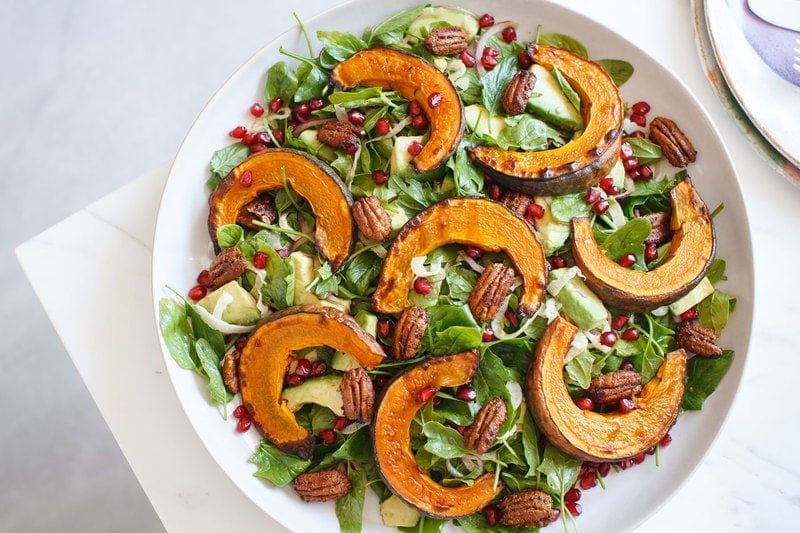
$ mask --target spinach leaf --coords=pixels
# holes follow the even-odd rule
[[[713,329],[719,334],[727,324],[730,312],[736,300],[734,297],[716,289],[713,293],[701,301],[698,305],[699,318],[700,324],[704,327]]]
[[[398,527],[399,530],[405,533],[440,533],[448,520],[436,519],[421,515],[417,525],[410,527]]]
[[[367,29],[364,35],[364,39],[370,47],[381,44],[386,45],[395,44],[402,39],[411,22],[419,16],[425,8],[425,6],[420,6],[402,11],[371,28]]]
[[[349,260],[344,271],[344,282],[346,287],[356,295],[364,297],[368,295],[370,288],[376,280],[381,268],[382,263],[380,258],[372,252],[366,251],[359,254]]]
[[[366,43],[356,36],[346,32],[334,31],[318,31],[316,35],[318,39],[322,42],[324,48],[322,53],[326,59],[325,64],[331,64],[338,63],[343,61],[355,53],[367,47]]]
[[[588,58],[588,52],[584,45],[571,36],[559,33],[547,33],[539,35],[537,43],[544,45],[567,49],[575,54],[584,58]]]
[[[294,95],[294,102],[300,102],[307,101],[313,98],[321,95],[328,86],[329,80],[328,74],[323,70],[311,62],[302,62],[297,69],[297,73],[299,85]]]
[[[336,501],[335,506],[336,515],[339,523],[341,533],[360,533],[362,529],[363,511],[365,496],[365,487],[364,474],[362,471],[350,468],[348,472],[348,477],[352,486],[351,492]]]
[[[386,185],[392,190],[397,192],[397,196],[396,203],[408,212],[415,213],[427,208],[441,199],[444,195],[436,192],[430,183],[424,183],[417,180],[405,180],[395,175],[392,175]]]
[[[489,525],[482,513],[477,513],[472,515],[455,519],[456,524],[463,528],[468,533],[534,533],[539,532],[539,528],[514,528],[503,526],[499,524]]]
[[[591,210],[591,205],[586,202],[584,193],[578,192],[553,197],[550,205],[551,214],[555,219],[561,222],[566,223],[570,222],[574,217],[588,216]]]
[[[636,181],[634,188],[630,193],[629,197],[634,197],[658,195],[664,194],[670,191],[678,182],[682,180],[685,175],[683,172],[679,172],[676,176],[671,179],[654,179],[643,181]]]
[[[298,85],[297,77],[295,73],[283,60],[273,65],[267,72],[267,79],[264,94],[264,98],[266,102],[270,102],[275,98],[281,98],[285,103],[290,101],[297,89]]]
[[[186,315],[190,322],[195,339],[205,339],[219,357],[225,352],[225,342],[222,334],[205,323],[195,309],[187,302],[185,307]]]
[[[511,378],[508,370],[503,364],[500,358],[489,351],[485,351],[481,357],[478,369],[473,380],[473,386],[476,390],[477,396],[476,400],[481,405],[498,396],[503,398],[509,403],[510,397],[506,384]]]
[[[552,492],[562,497],[575,483],[577,480],[582,462],[579,460],[560,451],[552,445],[548,443],[544,450],[543,459],[537,470],[546,476],[547,483]]]
[[[218,227],[216,236],[217,243],[221,249],[231,248],[238,245],[243,240],[244,234],[243,228],[236,224],[228,224]]]
[[[636,137],[630,137],[625,140],[631,147],[633,151],[633,156],[637,158],[639,163],[648,165],[658,163],[663,157],[663,153],[660,146],[647,140],[647,139]]]
[[[233,168],[237,166],[247,158],[249,154],[249,148],[241,143],[235,143],[214,152],[210,162],[211,175],[207,182],[207,186],[213,190],[221,180],[225,178]]]
[[[621,86],[630,79],[634,72],[634,67],[629,62],[617,59],[601,59],[596,61],[611,77],[615,84],[619,87]]]
[[[447,269],[445,275],[445,280],[447,284],[449,298],[455,302],[466,303],[477,280],[478,276],[474,271],[458,266],[452,266]]]
[[[526,114],[506,118],[507,127],[503,128],[498,135],[496,141],[499,147],[505,150],[513,148],[519,148],[525,151],[537,151],[547,148],[548,130],[547,126],[544,122]]]
[[[651,224],[649,220],[645,218],[634,218],[607,236],[601,247],[609,258],[616,262],[625,254],[632,253],[637,256],[637,262],[635,266],[638,266],[640,270],[644,269],[643,261],[644,251],[644,240],[649,234],[651,230]]]
[[[567,376],[567,383],[575,385],[583,389],[588,389],[591,380],[593,368],[595,360],[594,356],[587,350],[580,353],[574,357],[565,365],[565,369]]]
[[[209,392],[211,403],[217,405],[225,405],[229,400],[228,393],[223,382],[219,368],[220,358],[211,346],[209,342],[204,339],[198,339],[195,343],[195,349],[202,368],[209,381]]]
[[[716,284],[718,282],[723,280],[727,280],[727,277],[725,276],[726,264],[725,260],[721,259],[715,259],[712,263],[706,275],[706,276],[712,284]]]
[[[534,477],[541,462],[538,439],[536,428],[532,418],[530,412],[527,412],[523,420],[522,444],[523,443],[524,456],[528,466],[527,477]]]
[[[581,107],[580,98],[576,91],[571,86],[557,67],[554,67],[552,71],[562,91],[567,98],[576,110],[580,113]]]
[[[459,147],[455,156],[448,161],[447,165],[453,172],[455,186],[458,196],[471,196],[481,194],[483,190],[484,183],[483,174],[473,165],[466,152],[466,144],[462,143]]]
[[[430,318],[429,323],[422,340],[422,350],[435,355],[440,355],[459,352],[478,347],[482,340],[482,332],[469,310],[466,306],[436,305],[427,308]]]
[[[311,460],[305,460],[293,455],[288,454],[280,450],[272,444],[265,440],[262,440],[258,448],[248,460],[258,466],[258,470],[253,474],[257,477],[265,479],[269,481],[274,485],[279,487],[289,484],[295,477],[301,473],[311,464]]]
[[[498,341],[485,345],[484,352],[490,352],[501,360],[506,369],[517,376],[525,376],[533,356],[533,343],[527,338],[516,338]],[[546,318],[541,317],[546,326]]]
[[[467,448],[464,442],[464,438],[459,432],[436,421],[429,421],[423,424],[422,431],[427,439],[424,445],[424,449],[438,457],[444,459],[451,459],[460,458],[473,452]]]
[[[261,289],[263,299],[277,309],[281,309],[292,306],[294,302],[294,264],[291,257],[281,258],[274,249],[269,248],[264,251],[268,256],[268,260],[266,268],[266,279],[264,284]]]
[[[477,407],[475,402],[466,402],[456,399],[442,398],[439,404],[436,408],[436,413],[446,420],[462,426],[468,425],[473,419],[477,411]]]
[[[313,283],[312,281],[314,294],[315,294],[321,298],[323,298],[329,293],[336,295],[338,294],[339,281],[339,277],[332,272],[331,265],[326,260],[318,269],[316,278]]]
[[[330,428],[333,426],[337,416],[328,408],[316,404],[312,404],[310,409],[309,416],[311,427],[311,431],[314,435],[325,429]]]
[[[704,401],[714,392],[732,364],[735,353],[731,350],[724,350],[722,355],[718,358],[692,357],[687,364],[688,379],[681,407],[686,410],[698,410],[702,409]]]
[[[194,340],[190,324],[185,314],[185,306],[179,304],[168,298],[162,298],[159,302],[159,327],[166,346],[170,355],[180,368],[188,370],[198,371],[199,362],[192,354],[192,348]]]
[[[492,115],[501,111],[500,102],[506,87],[517,71],[518,63],[516,56],[503,58],[492,70],[486,73],[481,80],[483,88],[482,95],[483,105]]]
[[[340,91],[332,93],[329,97],[330,103],[343,107],[345,109],[368,107],[379,105],[386,106],[389,101],[389,97],[397,94],[393,92],[385,93],[381,87],[370,87],[352,91]],[[333,112],[334,108],[330,105],[330,111]]]

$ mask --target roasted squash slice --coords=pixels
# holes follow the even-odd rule
[[[379,47],[359,51],[334,67],[330,78],[333,85],[339,89],[345,90],[360,86],[377,86],[398,91],[405,98],[419,104],[430,125],[430,135],[421,152],[412,159],[414,171],[421,173],[436,169],[452,155],[463,135],[465,124],[463,104],[454,86],[444,74],[422,58],[393,49]]]
[[[295,350],[317,346],[328,346],[352,356],[362,366],[370,370],[383,360],[384,353],[377,341],[360,327],[353,318],[335,309],[314,305],[289,308],[269,316],[250,336],[242,352],[238,369],[238,374],[243,403],[252,416],[254,423],[264,437],[285,452],[307,458],[311,456],[314,446],[314,437],[299,424],[281,396],[286,370],[293,359]]]
[[[511,189],[535,195],[555,195],[582,190],[596,183],[608,174],[617,159],[621,140],[623,117],[623,106],[616,86],[611,78],[600,65],[576,55],[566,50],[543,45],[536,45],[532,56],[535,63],[539,64],[550,70],[556,66],[580,96],[585,128],[579,137],[558,148],[533,152],[516,152],[488,146],[477,146],[470,149],[469,154],[475,164],[502,185]]]
[[[539,341],[528,373],[527,386],[528,405],[537,424],[551,443],[567,453],[589,461],[614,461],[633,457],[654,447],[676,421],[683,396],[687,357],[682,349],[667,354],[656,376],[644,386],[640,396],[633,398],[636,408],[627,414],[584,411],[577,406],[569,395],[563,377],[564,358],[578,328],[560,317],[551,323]]]
[[[535,313],[542,301],[546,282],[547,266],[542,246],[531,228],[524,220],[501,204],[488,199],[476,198],[450,198],[435,204],[406,222],[393,242],[384,261],[372,302],[375,310],[384,313],[399,313],[407,306],[407,295],[415,277],[410,265],[412,258],[426,255],[436,248],[452,243],[475,246],[489,252],[505,252],[513,263],[517,273],[523,277],[523,288],[518,307],[519,314],[530,316]]]
[[[702,280],[714,257],[715,251],[715,238],[712,221],[706,206],[694,189],[690,179],[686,178],[675,186],[670,193],[672,209],[671,226],[674,233],[669,251],[661,264],[651,271],[643,272],[624,267],[608,258],[595,240],[588,218],[573,218],[573,243],[572,248],[575,261],[586,278],[585,281],[604,302],[621,309],[644,312],[672,303],[686,294]]]
[[[388,384],[376,413],[372,429],[377,466],[382,477],[391,491],[407,503],[426,515],[438,518],[452,518],[473,514],[487,505],[503,489],[500,483],[495,487],[493,474],[487,473],[475,480],[471,486],[445,487],[435,482],[417,463],[411,445],[410,427],[415,414],[424,404],[418,400],[420,391],[428,387],[439,389],[445,387],[455,387],[470,382],[478,368],[479,355],[475,350],[426,360],[400,374]]]
[[[287,185],[308,201],[316,217],[315,243],[319,254],[329,261],[334,269],[341,267],[351,252],[356,234],[351,212],[352,198],[348,190],[335,171],[322,161],[304,152],[283,148],[276,148],[262,151],[250,157],[231,171],[225,179],[221,181],[209,198],[208,229],[213,243],[217,246],[217,229],[223,225],[235,223],[240,210],[260,193],[281,188]],[[249,172],[250,185],[242,184],[241,176]]]

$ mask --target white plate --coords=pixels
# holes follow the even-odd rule
[[[621,92],[627,101],[646,99],[652,106],[651,116],[662,114],[674,118],[699,149],[698,161],[690,168],[695,185],[711,208],[723,202],[726,209],[717,217],[718,256],[729,260],[726,290],[738,296],[738,305],[720,344],[736,350],[738,355],[729,373],[702,412],[683,415],[673,430],[674,442],[661,453],[661,467],[656,467],[652,458],[630,470],[608,477],[606,491],[598,488],[585,492],[581,502],[584,511],[578,520],[582,532],[629,530],[646,519],[676,491],[698,464],[720,430],[741,379],[751,328],[753,297],[753,279],[750,237],[744,204],[731,161],[704,109],[677,78],[645,53],[616,34],[579,14],[550,3],[512,0],[493,10],[496,20],[511,19],[520,21],[519,38],[531,39],[540,23],[546,30],[571,34],[586,44],[593,58],[623,58],[633,63],[637,71]],[[200,270],[206,267],[210,259],[206,225],[208,193],[203,186],[211,153],[231,141],[226,134],[252,102],[261,97],[266,68],[280,58],[278,46],[301,52],[306,49],[299,31],[293,27],[255,55],[215,95],[194,124],[176,158],[162,198],[154,244],[153,291],[155,302],[164,295],[163,287],[169,285],[185,293]],[[290,489],[275,489],[253,476],[254,468],[247,460],[258,440],[255,430],[243,437],[207,401],[205,387],[192,373],[177,368],[162,343],[166,364],[178,396],[190,420],[209,452],[237,485],[267,513],[293,531],[338,531],[333,505],[303,504]],[[379,3],[368,0],[355,0],[307,21],[308,30],[335,29],[357,33],[401,9],[419,3],[412,0]],[[365,531],[383,530],[371,490],[364,518]],[[459,4],[480,14],[486,10],[486,2],[466,0]]]

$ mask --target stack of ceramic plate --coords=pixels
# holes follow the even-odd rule
[[[707,68],[707,76],[725,106],[754,146],[769,163],[796,185],[800,186],[800,68],[800,3],[796,0],[693,0],[694,20],[699,53]]]

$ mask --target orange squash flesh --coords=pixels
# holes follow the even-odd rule
[[[243,403],[252,415],[254,423],[263,436],[283,451],[305,458],[312,456],[315,437],[298,424],[293,414],[281,398],[285,372],[294,357],[293,352],[307,347],[328,346],[350,355],[367,369],[373,368],[382,362],[384,354],[380,344],[357,324],[353,318],[335,309],[314,305],[289,308],[269,316],[250,336],[240,358],[238,373]]]
[[[209,198],[209,208],[208,227],[212,242],[217,243],[216,235],[219,227],[234,223],[242,207],[261,193],[282,188],[286,185],[307,200],[316,217],[315,243],[320,254],[328,260],[334,269],[341,267],[351,252],[356,234],[351,214],[352,196],[333,169],[320,160],[306,153],[291,149],[277,148],[264,150],[250,157],[232,170],[226,178],[222,180]],[[241,185],[240,178],[246,172],[251,172],[252,184],[248,186]]]
[[[426,255],[436,248],[452,243],[475,246],[487,252],[505,252],[513,263],[516,271],[523,279],[523,288],[518,307],[519,314],[530,316],[535,313],[542,301],[546,282],[547,266],[543,249],[531,227],[521,218],[501,204],[487,199],[477,198],[450,198],[435,204],[408,221],[393,242],[384,261],[372,302],[374,310],[384,313],[399,313],[407,306],[407,296],[415,277],[409,263],[413,257]]]
[[[534,359],[530,367],[527,382],[528,403],[535,421],[550,441],[565,452],[588,461],[613,461],[634,457],[656,445],[674,423],[678,415],[684,391],[687,357],[685,351],[681,349],[668,353],[656,376],[647,383],[639,396],[633,398],[636,408],[627,414],[585,411],[577,407],[569,395],[563,379],[564,357],[578,328],[560,317],[550,324],[537,345]]]
[[[608,174],[617,159],[622,136],[623,106],[618,90],[610,76],[597,64],[563,49],[537,44],[533,58],[534,62],[550,70],[556,66],[580,97],[585,128],[578,138],[554,149],[532,152],[505,151],[497,147],[477,146],[469,150],[470,156],[475,163],[503,186],[529,194],[548,195],[563,194],[582,190],[596,183]]]
[[[399,375],[388,384],[375,416],[373,427],[373,439],[378,469],[390,490],[406,502],[428,516],[448,519],[472,514],[483,508],[501,492],[502,484],[495,487],[493,473],[487,473],[475,480],[472,486],[445,487],[435,482],[417,463],[410,443],[411,439],[410,430],[412,421],[416,413],[425,404],[418,400],[419,392],[429,386],[439,389],[443,387],[454,387],[471,382],[478,366],[480,356],[475,350],[426,360]]]
[[[413,158],[412,164],[417,173],[422,173],[437,168],[451,156],[463,136],[465,124],[463,105],[455,88],[444,74],[422,58],[397,50],[379,47],[360,51],[335,66],[331,75],[331,81],[337,88],[345,90],[360,86],[371,87],[376,86],[397,91],[405,98],[411,101],[417,101],[430,124],[430,135],[421,152]],[[431,106],[430,97],[437,93],[442,97],[436,106]]]
[[[686,294],[701,281],[713,260],[715,252],[715,239],[713,225],[706,206],[694,190],[690,179],[686,178],[675,186],[670,193],[672,209],[671,227],[674,233],[669,251],[663,262],[653,270],[646,272],[633,270],[622,266],[608,258],[595,240],[588,218],[573,218],[573,253],[576,263],[586,277],[586,282],[603,301],[618,308],[635,311],[647,311],[674,302]]]

